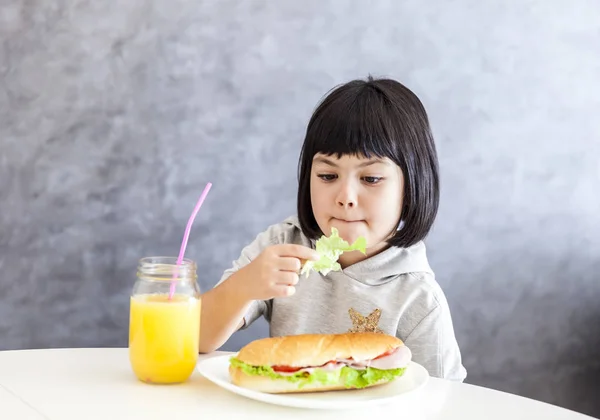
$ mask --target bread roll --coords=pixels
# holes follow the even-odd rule
[[[247,364],[254,366],[278,366],[303,367],[320,366],[332,360],[352,359],[356,361],[370,360],[404,345],[402,341],[394,336],[378,333],[346,333],[342,334],[310,334],[268,338],[256,340],[243,347],[236,358]]]

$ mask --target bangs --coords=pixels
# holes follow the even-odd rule
[[[401,121],[397,121],[397,115],[392,116],[393,105],[379,92],[371,86],[364,85],[342,92],[334,92],[315,114],[307,129],[305,152],[308,157],[312,158],[318,153],[339,158],[345,155],[353,155],[368,158],[388,158],[398,163],[398,135],[401,131]]]

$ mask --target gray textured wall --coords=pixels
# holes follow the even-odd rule
[[[294,211],[296,162],[307,120],[320,97],[334,85],[369,73],[401,79],[421,97],[429,111],[440,151],[443,187],[441,213],[428,243],[431,263],[448,295],[469,376],[467,381],[555,403],[600,417],[600,304],[600,98],[600,3],[593,1],[452,1],[305,1],[301,2],[165,0],[123,0],[110,2],[1,0],[0,15],[0,349],[81,346],[127,346],[128,294],[134,281],[136,260],[145,255],[176,255],[187,218],[206,181],[215,183],[195,224],[187,254],[199,263],[202,288],[212,287],[240,249],[260,231]],[[268,332],[263,321],[232,338],[225,349],[233,349]]]

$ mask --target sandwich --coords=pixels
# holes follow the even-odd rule
[[[411,352],[399,338],[380,333],[345,333],[343,334],[308,334],[266,338],[253,341],[242,348],[237,355],[230,359],[229,371],[231,382],[237,386],[266,393],[290,393],[361,389],[388,383],[403,375],[412,357]]]

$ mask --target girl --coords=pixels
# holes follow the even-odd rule
[[[270,227],[242,250],[241,255],[225,273],[216,287],[203,295],[200,342],[200,352],[212,352],[225,343],[235,331],[248,326],[261,315],[269,322],[271,336],[311,333],[336,333],[364,331],[381,332],[399,337],[412,352],[414,361],[424,366],[432,376],[461,381],[466,377],[446,298],[429,266],[423,241],[435,220],[439,199],[439,187],[437,154],[425,109],[413,92],[395,80],[369,78],[365,81],[355,80],[334,89],[317,107],[308,125],[299,163],[299,186],[297,198],[297,215]],[[346,252],[338,260],[342,269],[325,275],[313,270],[307,277],[299,275],[303,261],[319,259],[314,242],[324,234],[329,236],[335,227],[342,238],[350,243],[363,236],[367,243],[366,255],[358,251]]]

